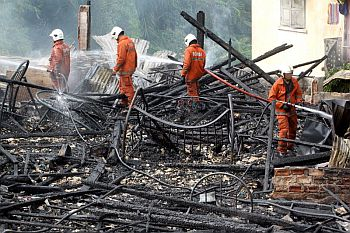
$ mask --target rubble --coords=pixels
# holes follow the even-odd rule
[[[225,49],[241,62],[229,67],[224,67],[230,60],[208,68],[208,74],[201,78],[201,104],[193,103],[186,95],[185,88],[176,72],[180,67],[157,67],[148,74],[152,82],[144,88],[138,88],[129,109],[122,109],[116,102],[124,96],[116,94],[115,81],[110,79],[109,70],[103,66],[97,65],[92,67],[74,93],[62,93],[47,87],[27,82],[25,67],[29,62],[23,63],[10,79],[0,76],[0,82],[7,85],[1,97],[0,136],[0,229],[5,232],[248,232],[346,232],[345,226],[348,221],[348,199],[339,194],[349,191],[347,183],[340,189],[337,182],[347,182],[339,173],[326,175],[334,168],[317,169],[312,166],[330,159],[332,148],[330,138],[338,124],[327,118],[335,108],[329,105],[314,106],[312,112],[300,111],[301,122],[298,133],[298,156],[276,159],[273,153],[277,142],[273,108],[266,100],[266,92],[274,79],[270,76],[276,72],[265,73],[254,63],[291,47],[287,45],[282,45],[253,60],[246,58],[209,30],[182,11],[183,16]],[[30,98],[25,101],[18,101],[17,96],[18,87],[27,90]],[[328,199],[327,203],[317,205],[310,192]],[[272,200],[277,197],[289,198],[291,193],[299,195],[300,201]],[[310,167],[281,167],[299,164]],[[320,183],[315,187],[315,177],[319,177]],[[340,208],[346,209],[341,215],[336,212]],[[317,126],[320,130],[318,136],[313,129]],[[309,64],[319,64],[319,59]],[[339,169],[342,175],[347,170]],[[308,68],[303,74],[310,73]],[[322,109],[324,114],[317,114]]]

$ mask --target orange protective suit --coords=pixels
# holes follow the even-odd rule
[[[289,93],[283,78],[279,78],[273,85],[270,90],[268,99],[269,101],[278,100],[286,102],[293,104],[302,103],[302,91],[298,82],[296,78],[292,77],[291,81],[292,85]],[[296,112],[295,107],[291,107],[287,110],[283,108],[283,103],[276,102],[276,109],[275,109],[277,117],[278,122],[279,134],[279,138],[285,138],[295,140],[296,136],[297,126],[297,116]],[[287,143],[279,140],[277,151],[282,153],[286,153],[288,149],[292,149],[295,145],[292,143]]]
[[[128,37],[124,35],[120,35],[118,41],[118,54],[115,67],[113,68],[114,72],[119,72],[120,79],[119,84],[119,90],[120,94],[125,94],[128,98],[122,100],[122,105],[126,105],[130,104],[133,98],[134,94],[134,89],[132,80],[132,76],[136,69],[137,65],[137,53],[133,41]]]
[[[49,59],[50,62],[49,69],[51,72],[51,79],[55,87],[58,88],[59,86],[63,87],[61,82],[57,78],[57,74],[60,73],[64,75],[67,81],[70,73],[70,50],[69,45],[65,44],[63,40],[57,40],[59,41],[55,41],[51,51],[51,55]]]
[[[199,86],[198,79],[202,77],[205,73],[205,71],[204,66],[205,68],[206,55],[205,51],[201,48],[199,44],[192,44],[186,48],[184,58],[183,64],[183,68],[181,71],[181,77],[185,77],[187,89],[188,96],[191,96],[194,101],[199,101]]]

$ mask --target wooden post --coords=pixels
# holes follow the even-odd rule
[[[90,43],[91,23],[91,18],[90,5],[90,1],[87,1],[87,5],[81,5],[79,10],[78,21],[78,44],[79,50],[83,50],[85,51],[90,49]]]
[[[228,52],[228,68],[231,68],[231,61],[232,57],[230,52]],[[232,41],[230,37],[229,42],[229,46],[231,49],[232,45]]]
[[[197,40],[199,45],[203,48],[204,48],[204,37],[205,33],[202,30],[198,29],[197,30]],[[205,13],[203,11],[199,11],[197,14],[197,20],[201,26],[202,25],[204,28],[205,24]]]

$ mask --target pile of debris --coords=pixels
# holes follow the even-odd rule
[[[306,195],[300,195],[300,200],[275,200],[270,198],[283,191],[285,199],[297,189],[294,183],[300,184],[300,191],[312,190],[304,185],[316,170],[313,165],[328,161],[337,154],[332,149],[332,134],[337,126],[329,116],[337,109],[331,103],[323,103],[311,112],[300,111],[301,123],[296,142],[299,156],[280,159],[273,158],[277,140],[273,107],[264,100],[269,86],[275,80],[269,76],[277,72],[266,73],[254,63],[292,47],[287,45],[280,46],[253,60],[249,60],[183,11],[184,18],[203,32],[211,39],[227,50],[234,57],[207,69],[211,74],[205,75],[200,81],[201,91],[200,104],[193,103],[186,95],[186,88],[173,68],[161,67],[153,70],[151,75],[158,75],[158,80],[147,87],[138,89],[131,105],[127,111],[116,104],[122,96],[111,92],[113,84],[109,74],[101,65],[93,67],[80,87],[81,93],[60,93],[49,88],[27,82],[25,76],[29,61],[22,63],[11,78],[0,77],[0,81],[7,84],[1,99],[0,120],[0,230],[7,232],[222,232],[347,232],[349,221],[347,217],[350,211],[345,196],[337,196],[345,189],[331,189],[327,180],[318,186],[317,192],[324,194],[321,199],[303,200]],[[17,100],[18,92],[26,92],[28,97],[26,101]],[[311,166],[297,169],[276,168],[295,165]],[[236,59],[240,62],[224,67]],[[310,71],[306,70],[299,78],[303,78]],[[341,174],[350,174],[344,167]],[[347,117],[347,105],[342,116]],[[279,189],[284,182],[287,189]],[[338,175],[327,172],[331,178]],[[327,203],[320,203],[327,197]]]

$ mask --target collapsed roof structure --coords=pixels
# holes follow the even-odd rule
[[[350,174],[348,169],[322,168],[321,172],[312,166],[331,160],[334,165],[348,167],[349,161],[340,161],[348,151],[346,138],[349,134],[349,103],[336,101],[321,102],[318,106],[301,107],[299,115],[301,119],[298,135],[298,157],[274,158],[274,149],[278,140],[288,140],[275,137],[276,126],[273,105],[266,100],[267,91],[274,80],[272,76],[279,71],[266,73],[255,63],[292,47],[284,44],[252,60],[248,59],[206,27],[183,11],[181,15],[204,35],[213,40],[230,54],[228,60],[207,68],[208,74],[201,78],[201,104],[194,103],[185,95],[185,88],[178,74],[179,65],[153,67],[146,77],[148,84],[138,88],[131,105],[126,111],[118,105],[118,100],[125,97],[116,93],[116,83],[111,77],[111,71],[101,64],[91,67],[73,93],[62,93],[47,87],[27,82],[26,74],[30,61],[23,62],[10,78],[0,76],[0,81],[6,85],[1,94],[0,124],[0,195],[0,229],[9,232],[204,232],[345,232],[348,226]],[[311,65],[298,78],[303,79],[327,57],[295,66]],[[296,200],[268,199],[273,191],[275,198],[293,196]],[[300,185],[306,181],[290,182],[291,178],[309,180],[314,183]],[[307,165],[311,168],[285,167]],[[336,137],[338,147],[331,146]],[[329,177],[330,182],[319,177]],[[341,173],[343,177],[335,179]],[[319,203],[327,199],[327,203]],[[315,188],[317,178],[319,182]]]

